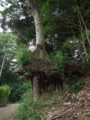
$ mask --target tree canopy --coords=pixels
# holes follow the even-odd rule
[[[6,72],[14,68],[14,64],[15,65],[12,60],[14,59],[15,53],[14,53],[17,47],[17,43],[16,42],[18,38],[18,37],[11,33],[0,33],[0,67],[1,65],[0,70],[0,76],[3,72],[4,76]]]
[[[89,0],[84,1],[80,0],[68,0],[70,1],[64,0],[60,0],[62,1],[56,0],[57,1],[51,0],[41,0],[43,1],[37,0],[33,1],[38,5],[40,12],[40,18],[43,25],[44,32],[45,36],[45,40],[48,45],[47,44],[47,48],[52,48],[51,50],[55,50],[60,49],[63,44],[67,39],[67,38],[78,37],[82,40],[83,47],[84,51],[88,53],[90,51],[86,50],[85,46],[87,46],[85,42],[90,43],[88,38],[89,34],[90,25],[89,22],[90,17],[89,15],[90,11],[89,4],[90,6]],[[10,7],[7,8],[3,11],[1,13],[3,17],[2,23],[2,27],[6,30],[9,26],[10,27],[12,31],[16,33],[21,38],[21,42],[27,43],[34,38],[35,38],[35,30],[33,19],[29,9],[28,8],[25,1],[21,0],[21,1],[16,0],[14,3],[14,0],[7,0],[6,2],[2,2],[1,6],[2,5],[5,6],[5,4],[10,4]],[[83,37],[82,35],[83,33]],[[50,51],[50,49],[48,50]]]

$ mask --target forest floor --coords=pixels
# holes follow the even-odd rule
[[[15,112],[19,105],[20,104],[9,104],[4,107],[1,107],[0,110],[0,120],[13,120],[13,116]]]
[[[42,114],[42,120],[45,120],[43,119],[48,120],[90,120],[90,75],[89,77],[85,77],[84,80],[86,82],[87,86],[84,87],[79,93],[75,94],[74,93],[72,94],[68,91],[67,91],[56,99],[56,101],[54,101],[50,107],[48,107],[44,108],[44,113],[47,112],[45,113],[47,114]]]

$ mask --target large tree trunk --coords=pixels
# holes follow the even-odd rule
[[[33,77],[33,100],[36,101],[38,99],[39,95],[39,81],[38,77],[40,76],[36,75]]]
[[[34,2],[33,0],[26,0],[28,6],[31,12],[34,19],[35,26],[36,36],[36,49],[35,50],[38,48],[40,51],[39,57],[42,58],[43,57],[43,53],[45,49],[44,42],[44,36],[42,28],[42,26],[39,15],[39,11],[38,7]],[[34,89],[32,89],[33,97],[34,101],[36,101],[39,96],[39,82],[38,77],[36,74],[33,79],[33,84],[32,88]]]
[[[44,36],[42,28],[42,26],[39,15],[39,11],[38,6],[32,1],[34,0],[26,0],[26,1],[31,12],[34,19],[35,26],[36,36],[36,47],[35,51],[38,47],[40,50],[40,58],[42,58],[43,54],[44,49],[45,51],[44,40]]]

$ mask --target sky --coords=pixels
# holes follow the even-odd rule
[[[0,7],[0,11],[3,11],[4,9],[1,5]],[[2,30],[1,25],[0,26],[0,32],[3,32],[3,28]],[[0,23],[2,18],[1,14],[0,13]]]
[[[4,10],[6,7],[7,6],[3,7],[0,5],[0,12]],[[0,24],[0,32],[3,32],[3,29],[1,27],[1,22]],[[1,14],[0,13],[0,23],[2,18]],[[7,32],[11,32],[11,30],[9,28]],[[10,7],[10,5],[9,3],[7,7]]]

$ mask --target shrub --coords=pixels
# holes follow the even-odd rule
[[[71,92],[74,93],[78,93],[85,85],[85,83],[84,82],[80,82],[77,77],[77,75],[73,75],[71,73],[70,76],[65,80],[68,82],[68,86]]]
[[[24,98],[23,102],[25,103],[22,103],[16,112],[14,116],[14,120],[38,120],[38,119],[40,115],[41,114],[37,111],[36,110],[36,105],[34,105],[34,102],[32,98],[31,99],[30,91],[27,92],[27,93],[23,95],[23,100]]]
[[[86,55],[82,60],[82,65],[86,68],[84,69],[88,70],[89,73],[90,71],[90,54]]]
[[[11,88],[11,93],[9,97],[9,101],[11,102],[15,102],[19,101],[24,93],[29,89],[30,89],[30,83],[18,84],[20,83],[13,83],[10,85],[12,89]]]
[[[0,86],[0,98],[3,98],[7,100],[10,94],[11,88],[7,85],[4,85]]]
[[[69,86],[71,91],[74,93],[78,93],[85,85],[85,83],[82,83],[78,81],[77,82],[70,86]]]
[[[28,90],[28,92],[24,94],[22,98],[23,99],[22,103],[23,102],[20,106],[16,112],[14,116],[14,120],[39,120],[42,118],[40,117],[43,109],[43,107],[49,106],[50,104],[51,103],[47,103],[44,101],[40,99],[36,101],[38,102],[34,102],[32,98],[30,92],[32,91]]]
[[[0,86],[0,107],[5,106],[5,105],[7,101],[11,90],[9,86],[7,85],[2,85],[4,86]]]
[[[29,52],[27,46],[23,45],[22,45],[17,49],[16,54],[17,63],[20,65],[24,65],[23,64],[27,63],[29,56]]]
[[[56,72],[63,73],[64,72],[65,64],[68,60],[68,58],[67,54],[64,54],[60,51],[58,51],[55,56],[54,59],[54,67],[56,71]]]

